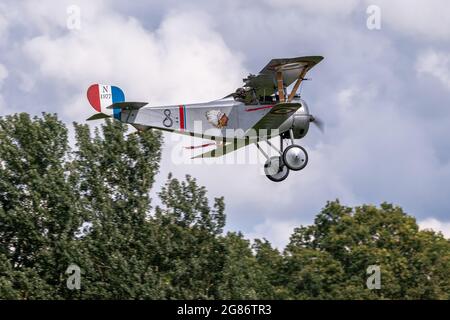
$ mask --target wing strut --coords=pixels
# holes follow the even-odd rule
[[[277,71],[276,75],[277,79],[278,91],[280,102],[284,102],[285,100],[284,94],[284,90],[283,75],[281,71]]]
[[[295,96],[296,93],[300,85],[304,79],[304,77],[309,69],[310,68],[304,68],[304,69],[299,76],[299,77],[296,82],[288,98],[288,102],[291,102]]]

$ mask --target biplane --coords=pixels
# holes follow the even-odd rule
[[[298,93],[308,71],[324,59],[320,56],[303,57],[271,60],[256,76],[251,74],[244,80],[244,85],[224,98],[204,103],[157,106],[148,106],[148,102],[126,102],[124,92],[117,86],[94,84],[88,88],[87,97],[91,106],[98,112],[86,120],[95,120],[110,117],[133,126],[139,131],[155,129],[212,140],[212,144],[206,144],[200,147],[215,145],[214,149],[200,154],[193,158],[219,157],[254,143],[267,160],[264,166],[264,172],[269,179],[276,182],[285,181],[290,171],[299,171],[305,168],[308,162],[308,152],[294,141],[306,137],[311,122],[323,130],[322,122],[310,114],[308,106]],[[262,141],[275,151],[276,156],[271,156],[261,148]],[[276,146],[269,140],[280,136],[280,147]],[[292,88],[288,94],[288,87]]]

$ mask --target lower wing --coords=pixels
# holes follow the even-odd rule
[[[224,143],[225,144],[220,144],[214,149],[199,155],[193,157],[193,159],[198,158],[210,158],[219,157],[224,155],[230,153],[247,146],[252,143],[254,143],[257,141],[255,139],[251,140],[252,139],[236,139],[232,142]]]
[[[260,130],[275,130],[277,129],[302,106],[300,103],[280,103],[276,105],[249,130],[254,130],[257,132]]]

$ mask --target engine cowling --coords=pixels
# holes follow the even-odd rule
[[[286,132],[292,129],[294,135],[294,139],[300,139],[304,137],[307,133],[309,129],[311,116],[310,116],[308,107],[305,101],[301,100],[299,102],[302,106],[287,120],[280,126],[280,132]]]
[[[307,133],[309,129],[310,123],[310,116],[302,113],[295,113],[293,116],[293,123],[292,127],[294,136],[294,139],[300,139],[304,137]]]

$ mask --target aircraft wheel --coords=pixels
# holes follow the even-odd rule
[[[266,175],[269,180],[276,182],[280,182],[286,179],[289,173],[289,169],[284,164],[282,160],[282,157],[276,156],[274,156],[267,160],[264,166],[264,170]]]
[[[299,171],[305,168],[308,162],[308,155],[306,151],[303,147],[296,145],[290,145],[284,150],[283,155],[283,161],[286,166],[291,170],[295,171]]]

